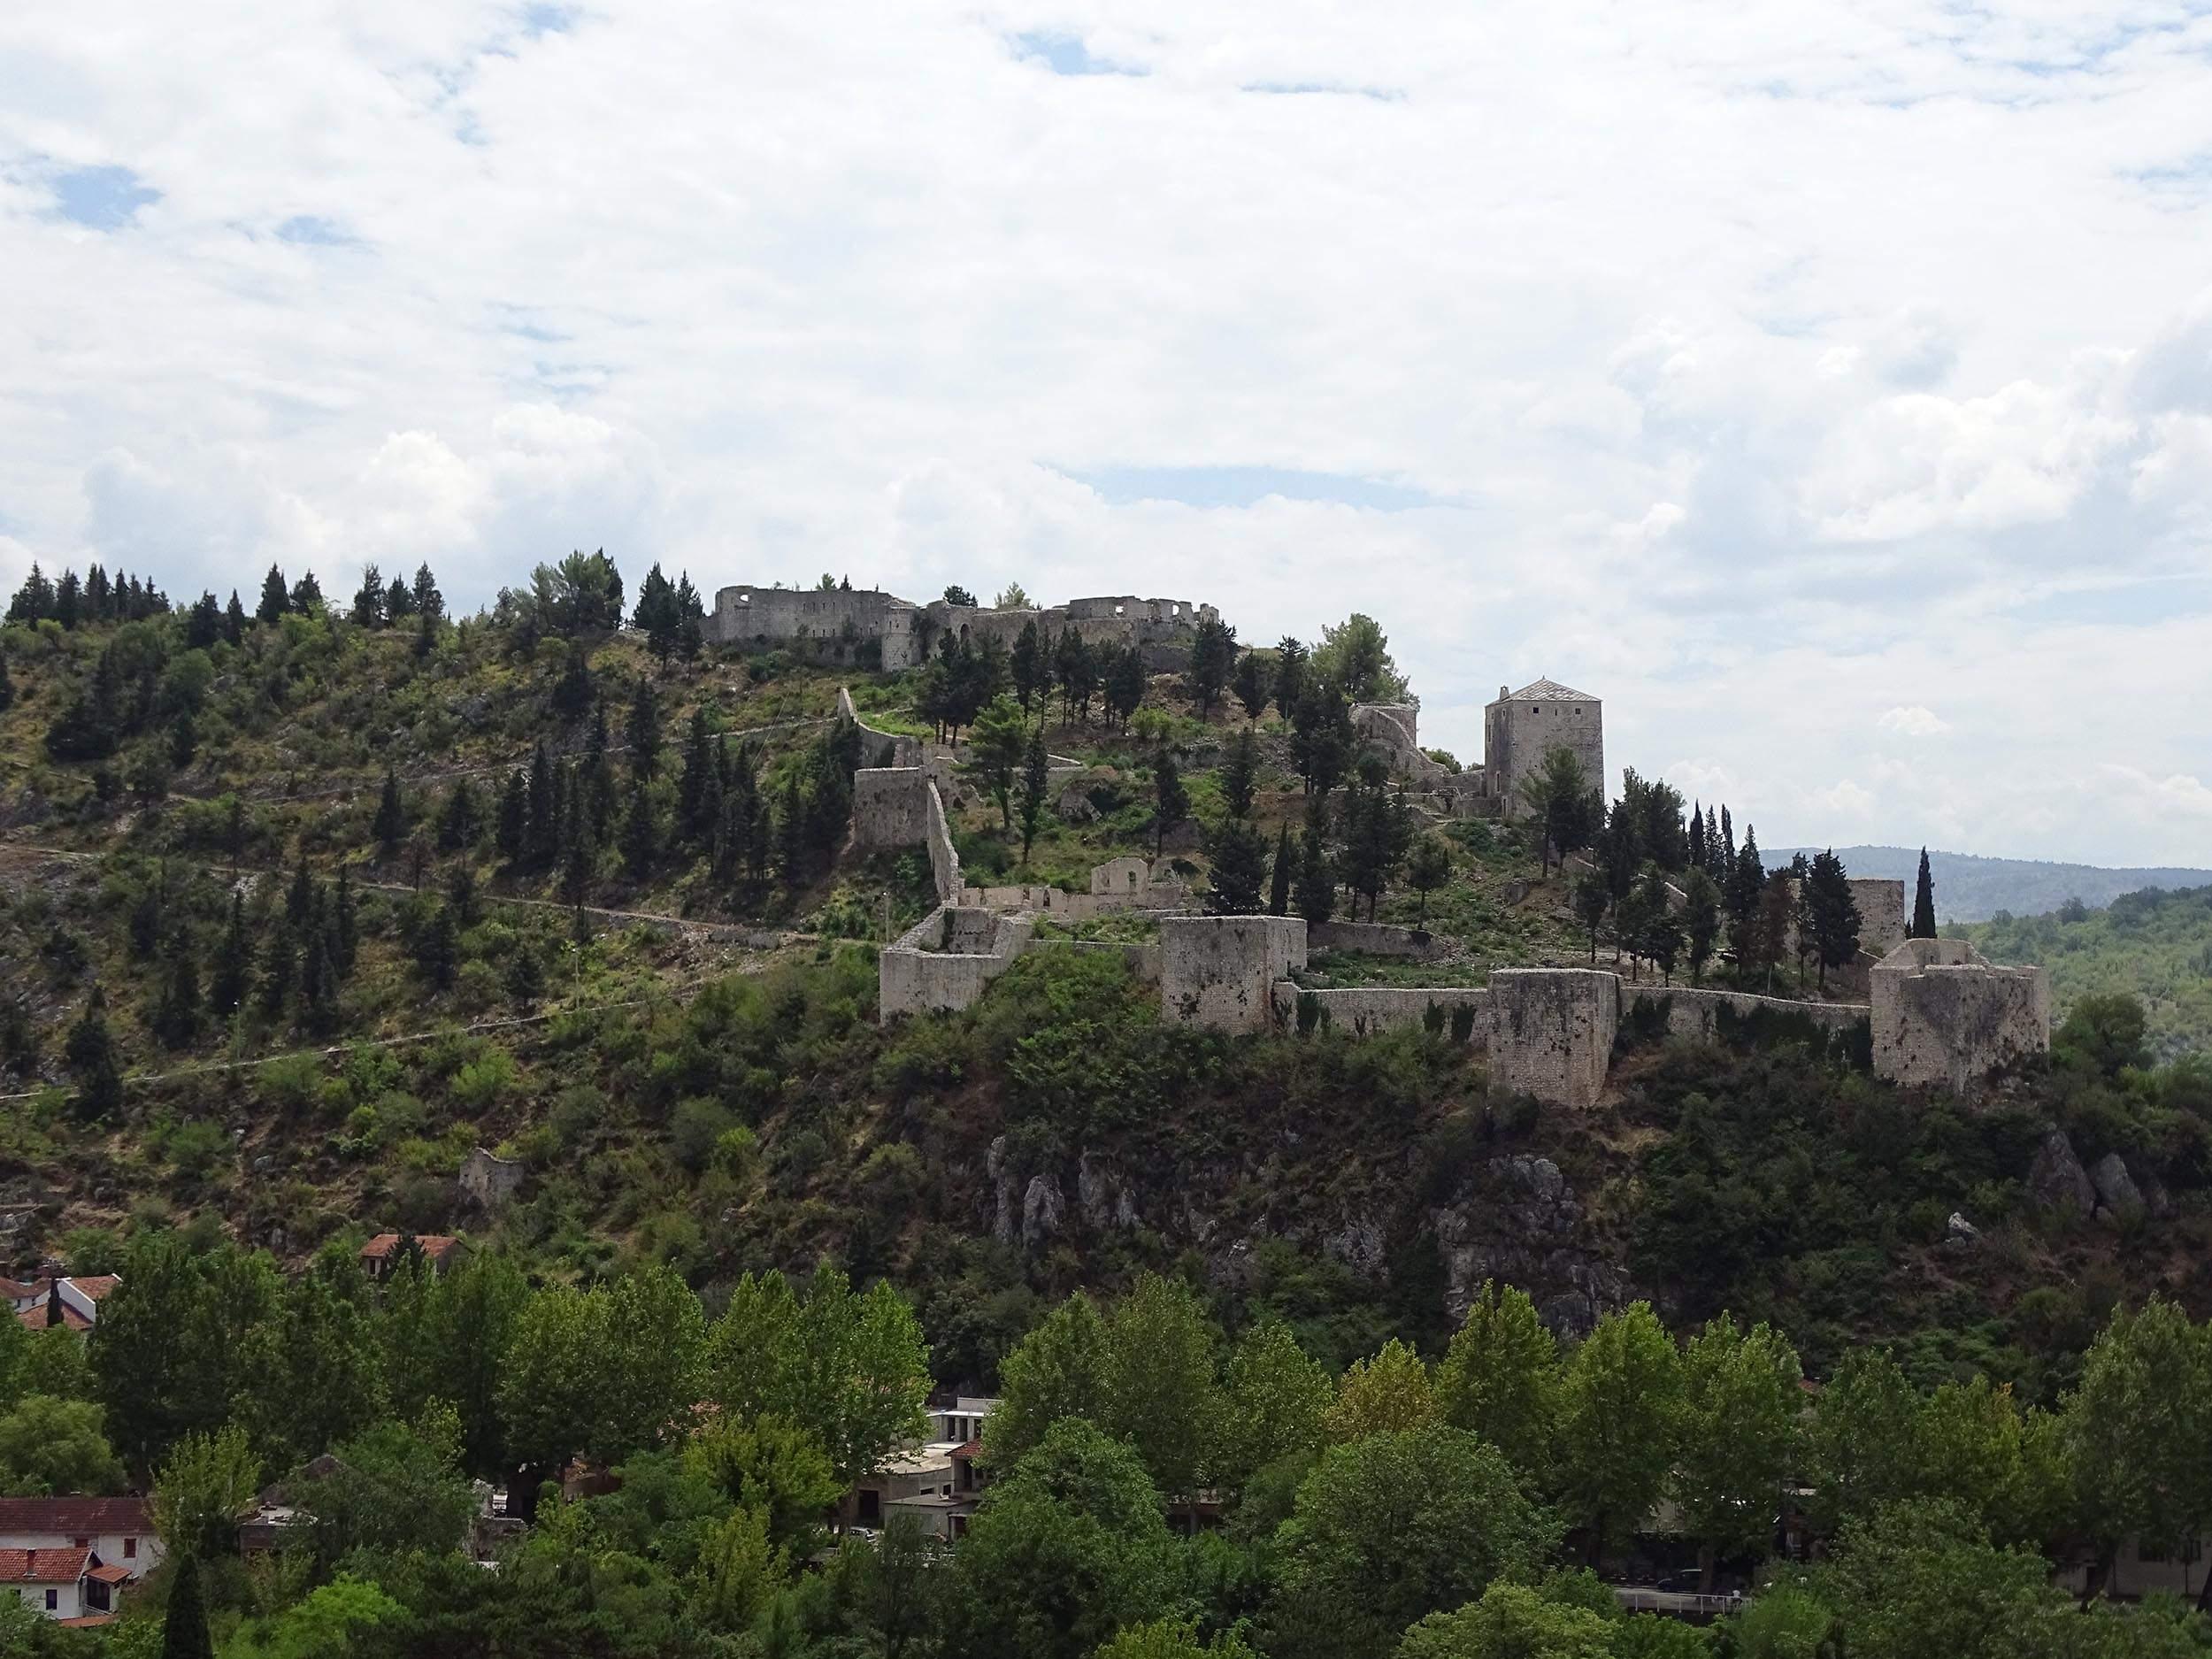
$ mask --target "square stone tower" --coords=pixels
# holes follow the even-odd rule
[[[1606,788],[1601,701],[1544,678],[1516,692],[1502,686],[1499,698],[1486,708],[1485,762],[1491,795],[1501,803],[1501,815],[1510,821],[1527,810],[1521,797],[1521,782],[1541,770],[1549,749],[1563,746],[1579,759],[1588,784],[1601,792]]]
[[[1989,962],[1963,940],[1914,938],[1904,941],[1871,970],[1870,1020],[1876,1074],[1909,1087],[1943,1087],[1963,1097],[1974,1092],[1991,1071],[2021,1056],[2047,1052],[2051,1045],[2048,979],[2040,966],[2005,967]]]

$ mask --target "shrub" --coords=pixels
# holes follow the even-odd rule
[[[476,1117],[501,1102],[517,1080],[517,1069],[511,1057],[504,1049],[491,1048],[476,1059],[464,1064],[455,1075],[449,1088],[453,1101],[462,1112]]]
[[[731,1112],[717,1101],[700,1097],[689,1097],[679,1102],[670,1122],[671,1148],[679,1164],[695,1174],[706,1168],[722,1135],[735,1125]]]

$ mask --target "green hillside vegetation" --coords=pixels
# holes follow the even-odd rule
[[[2055,1618],[2039,1553],[2099,1555],[2172,1516],[2101,1507],[2106,1471],[2131,1458],[2147,1494],[2200,1448],[2131,1417],[2126,1365],[2166,1364],[2212,1306],[2212,1079],[2129,999],[2075,989],[2054,1051],[1970,1107],[1876,1080],[1863,1030],[1833,1037],[1786,1011],[1687,1045],[1631,1018],[1603,1102],[1567,1112],[1494,1087],[1448,1018],[1365,1041],[1324,1028],[1234,1037],[1172,1024],[1118,953],[1031,952],[962,1014],[878,1022],[876,948],[935,902],[922,852],[846,853],[853,778],[882,742],[835,716],[841,683],[873,727],[966,740],[951,812],[969,880],[1087,885],[1102,858],[1158,853],[1211,909],[1421,924],[1455,943],[1438,964],[1317,953],[1312,982],[1476,982],[1495,964],[1612,961],[1643,979],[1807,992],[1854,950],[1832,860],[1770,879],[1750,830],[1631,771],[1617,803],[1555,763],[1514,826],[1440,818],[1352,738],[1349,703],[1404,688],[1373,623],[1247,651],[1218,626],[1168,671],[1072,641],[941,653],[904,675],[706,646],[691,585],[650,572],[632,603],[610,560],[573,555],[472,617],[447,615],[430,573],[331,603],[272,572],[257,614],[90,579],[26,588],[1,634],[0,1191],[14,1268],[121,1273],[92,1342],[0,1323],[0,1486],[156,1485],[192,1557],[109,1633],[0,1623],[0,1652],[138,1655],[162,1601],[212,1624],[222,1654],[854,1655],[1812,1653],[1887,1654],[1888,1586],[1976,1583],[1979,1624],[1940,1652],[2030,1652]],[[1835,1432],[1912,1446],[1877,1489],[1955,1509],[1891,1512],[1823,1488],[1838,1558],[1719,1639],[1616,1611],[1571,1563],[1627,1564],[1652,1499],[1673,1495],[1694,1517],[1675,1553],[1745,1575],[1770,1552],[1770,1498],[1794,1452],[1797,1368],[1835,1381]],[[949,1566],[902,1533],[834,1548],[821,1526],[854,1476],[908,1435],[930,1386],[1008,1394],[985,1446],[1000,1483]],[[335,1449],[347,1473],[314,1494],[315,1543],[265,1572],[235,1562],[228,1502]],[[472,1475],[502,1482],[535,1525],[492,1575],[450,1548]],[[372,1232],[464,1236],[462,1269],[365,1283],[357,1252]],[[2095,1653],[2166,1653],[2195,1638],[2177,1612],[2068,1617]],[[2118,1154],[2135,1192],[2084,1210],[2039,1162],[2055,1130],[2084,1165]],[[619,1493],[566,1506],[539,1494],[572,1455],[622,1470]],[[520,1166],[518,1195],[488,1212],[456,1179],[478,1147]],[[1737,1459],[1736,1386],[1782,1415],[1756,1468]],[[1119,915],[1040,932],[1128,941],[1154,924]],[[1179,1537],[1202,1491],[1225,1525]],[[1810,1635],[1762,1648],[1759,1619]]]
[[[2212,1053],[2212,886],[2177,890],[2147,889],[2122,895],[2101,910],[2074,901],[2044,915],[2016,917],[2001,914],[1986,923],[1945,931],[1970,939],[1994,961],[2043,964],[2050,974],[2055,1016],[2062,1018],[2085,996],[2120,994],[2139,998],[2147,1013],[2152,1051],[2163,1056]]]

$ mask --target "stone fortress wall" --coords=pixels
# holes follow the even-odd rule
[[[1409,703],[1362,703],[1351,710],[1355,732],[1417,790],[1430,793],[1454,816],[1515,818],[1525,810],[1521,784],[1540,769],[1550,749],[1563,746],[1576,755],[1592,787],[1604,787],[1602,701],[1545,679],[1516,691],[1501,685],[1499,698],[1485,708],[1485,759],[1456,772],[1430,757],[1418,745],[1417,705]]]
[[[967,637],[972,644],[991,638],[1010,648],[1031,622],[1056,636],[1071,626],[1087,642],[1136,646],[1147,652],[1148,665],[1160,671],[1179,666],[1202,618],[1219,619],[1215,606],[1182,599],[1112,595],[1077,599],[1057,606],[1002,610],[954,605],[941,599],[919,604],[879,590],[805,589],[735,584],[718,588],[706,632],[710,643],[735,646],[799,648],[839,662],[858,663],[876,657],[886,672],[911,668],[926,660],[940,636]]]

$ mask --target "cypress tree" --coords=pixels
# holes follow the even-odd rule
[[[164,1046],[173,1049],[189,1047],[202,1030],[204,1013],[190,937],[180,933],[173,949],[169,975],[155,1013],[152,1027]]]
[[[12,705],[13,699],[13,689],[8,669],[4,650],[0,650],[0,710],[4,710]]]
[[[296,926],[304,925],[313,910],[316,900],[315,887],[303,847],[300,852],[294,879],[288,894],[286,906],[286,919]]]
[[[457,943],[454,918],[447,905],[440,904],[424,926],[416,947],[417,964],[428,986],[434,991],[442,992],[451,987],[457,970]]]
[[[481,915],[474,872],[465,864],[458,864],[451,870],[447,881],[447,898],[449,906],[454,912],[458,928],[465,929],[474,926]]]
[[[264,1012],[273,1019],[280,1017],[292,987],[295,972],[295,956],[291,924],[282,921],[269,929],[262,965],[260,981],[260,1001]]]
[[[450,788],[439,815],[437,838],[440,849],[449,852],[462,850],[474,843],[479,830],[480,815],[474,789],[469,780],[464,777],[456,780]]]
[[[176,1568],[165,1615],[158,1659],[213,1659],[213,1651],[200,1587],[196,1558],[187,1553]]]
[[[1288,915],[1290,900],[1297,879],[1300,864],[1298,847],[1292,838],[1288,824],[1285,821],[1280,829],[1273,860],[1268,910],[1272,916]]]
[[[630,753],[630,765],[634,776],[649,780],[657,774],[662,734],[661,719],[657,695],[650,680],[640,679],[629,712],[625,736]]]
[[[524,1013],[528,1013],[545,993],[545,979],[542,963],[534,948],[526,940],[520,942],[511,956],[505,977],[505,987],[511,998]]]
[[[1932,872],[1928,852],[1924,845],[1920,853],[1911,926],[1909,937],[1932,939],[1937,936]]]
[[[708,815],[710,780],[718,769],[703,708],[694,710],[687,729],[678,791],[678,824],[686,840],[697,841],[710,827],[713,820]]]
[[[1222,795],[1232,816],[1240,819],[1249,817],[1254,797],[1258,764],[1256,742],[1251,726],[1240,730],[1230,744],[1227,757],[1220,770],[1219,781]]]
[[[556,811],[554,774],[543,741],[538,742],[534,750],[526,789],[526,849],[529,864],[540,869],[550,869],[558,854],[562,826]]]
[[[1261,909],[1263,890],[1267,880],[1266,849],[1263,835],[1240,817],[1226,822],[1216,836],[1211,856],[1207,906],[1210,913],[1220,915],[1256,914]]]
[[[570,790],[559,843],[562,896],[572,904],[580,904],[588,891],[597,864],[597,842],[579,793]]]
[[[237,590],[233,588],[224,616],[224,638],[234,646],[242,644],[246,617]]]
[[[1708,867],[1703,817],[1701,804],[1694,801],[1687,819],[1687,856],[1690,869],[1703,870]]]
[[[1170,826],[1188,818],[1189,802],[1172,755],[1164,752],[1159,757],[1155,769],[1156,818],[1156,857],[1164,852],[1164,836]]]
[[[1022,861],[1026,865],[1047,809],[1049,781],[1049,762],[1041,723],[1029,733],[1025,748],[1020,790],[1020,818],[1022,833]]]
[[[804,879],[807,860],[806,807],[795,768],[788,777],[776,826],[778,857],[783,879],[788,887],[796,888]]]
[[[1802,881],[1802,895],[1814,946],[1820,965],[1820,983],[1824,989],[1826,971],[1848,963],[1857,951],[1862,920],[1842,862],[1829,849],[1815,856]]]

